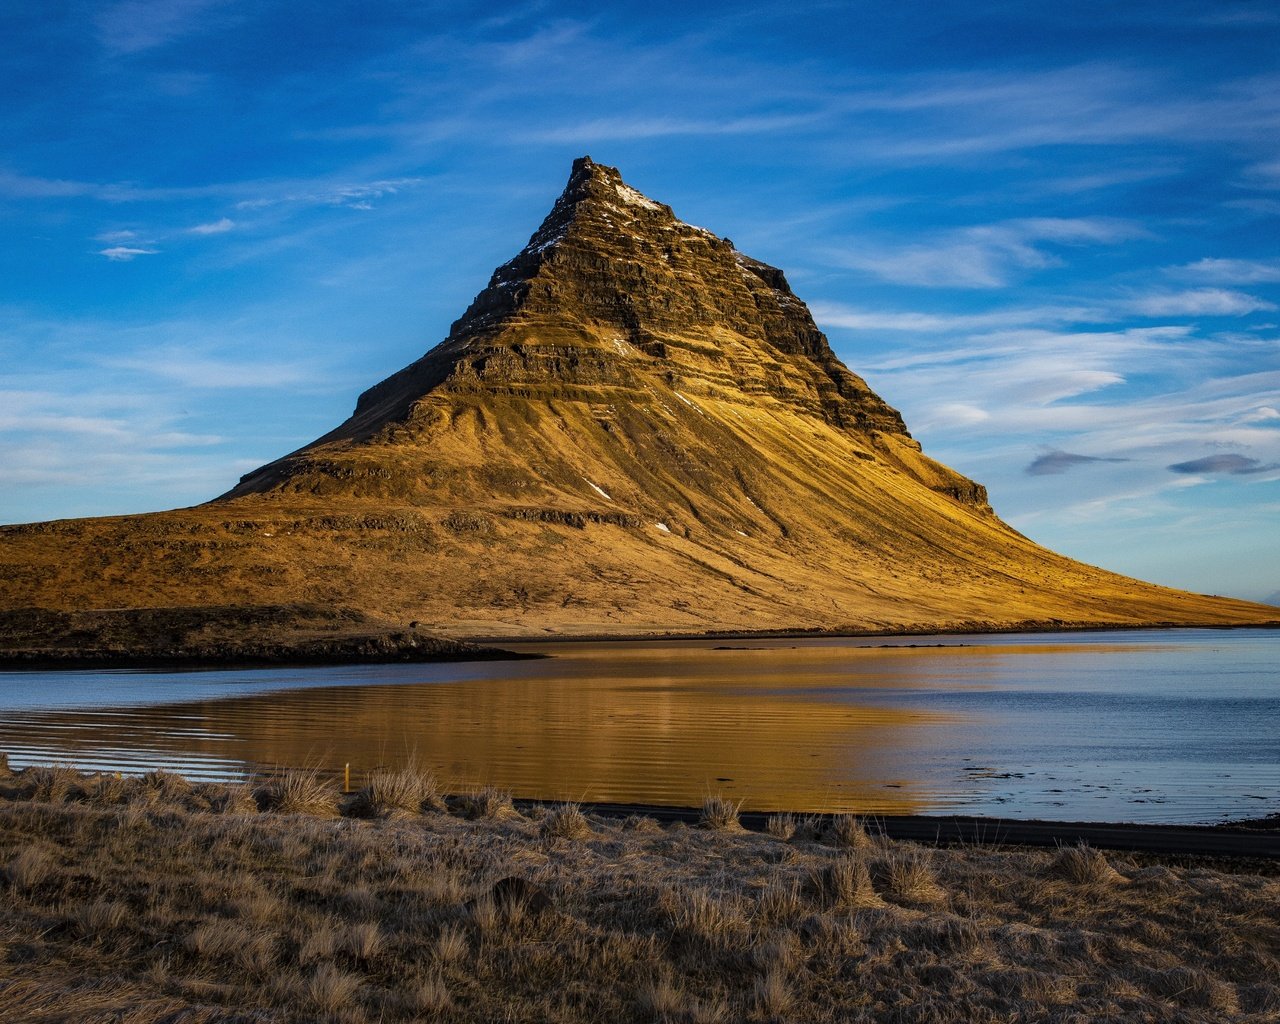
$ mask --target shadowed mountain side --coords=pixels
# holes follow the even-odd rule
[[[244,477],[230,493],[202,507],[152,515],[38,524],[0,529],[0,608],[85,609],[293,605],[349,610],[363,625],[402,630],[411,619],[458,636],[780,629],[863,630],[1001,628],[1022,624],[1242,624],[1277,620],[1275,608],[1175,591],[1130,580],[1048,553],[994,516],[984,487],[923,455],[897,413],[840,362],[783,275],[627,186],[615,170],[581,159],[550,215],[519,254],[500,268],[440,346],[362,395],[351,418],[328,435]],[[330,634],[345,628],[340,616],[305,630]]]

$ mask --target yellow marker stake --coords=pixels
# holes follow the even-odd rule
[[[344,793],[350,793],[350,764],[349,762],[345,764],[344,773]]]

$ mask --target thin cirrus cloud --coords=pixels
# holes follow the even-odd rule
[[[1006,286],[1022,272],[1058,265],[1062,262],[1051,246],[1103,245],[1143,236],[1148,232],[1135,223],[1105,218],[1029,218],[964,228],[938,236],[929,243],[900,247],[866,242],[833,256],[841,264],[898,284],[934,287],[994,289]]]
[[[237,209],[250,210],[285,204],[296,204],[308,206],[355,206],[359,208],[368,208],[367,204],[372,200],[394,195],[409,189],[421,187],[428,180],[422,177],[403,177],[394,179],[380,180],[363,183],[340,184],[299,190],[293,189],[242,200],[235,204]]]
[[[188,233],[203,236],[221,234],[233,230],[237,223],[228,217],[223,217],[216,221],[196,225],[188,229]]]
[[[139,256],[156,254],[159,250],[134,246],[116,245],[99,250],[99,255],[116,262],[130,262]]]
[[[1171,273],[1184,277],[1226,284],[1248,284],[1280,282],[1280,260],[1267,261],[1221,258],[1203,258],[1197,261],[1171,269]]]
[[[1253,312],[1274,310],[1278,307],[1272,302],[1250,294],[1222,288],[1201,288],[1179,291],[1154,291],[1131,299],[1125,304],[1131,312],[1145,317],[1193,316],[1243,316]]]
[[[238,360],[199,355],[179,350],[158,349],[139,353],[128,357],[109,358],[101,360],[103,366],[161,378],[189,389],[270,389],[283,386],[316,385],[323,381],[323,374],[316,365],[297,361],[276,361],[253,359]]]
[[[752,116],[721,120],[712,118],[699,120],[664,117],[611,117],[573,124],[533,130],[522,136],[525,140],[546,143],[566,143],[587,140],[641,140],[673,136],[758,135],[792,130],[812,125],[824,119],[819,112],[803,112],[794,114]]]
[[[227,6],[229,0],[120,0],[105,6],[95,20],[102,46],[109,54],[119,56],[131,55],[156,48],[183,36],[198,32],[207,27],[207,16],[218,8]]]
[[[960,159],[1013,150],[1026,150],[1055,145],[1129,144],[1168,139],[1201,143],[1257,138],[1260,133],[1280,129],[1280,108],[1275,99],[1278,75],[1260,75],[1187,96],[1163,89],[1156,75],[1131,66],[1101,62],[1023,74],[974,72],[921,76],[915,81],[868,90],[853,90],[839,102],[849,112],[884,111],[913,114],[916,120],[927,120],[932,131],[896,134],[888,130],[862,147],[882,159]],[[1255,179],[1280,181],[1280,163],[1263,162],[1250,168]]]

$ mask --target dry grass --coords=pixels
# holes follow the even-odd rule
[[[811,876],[811,887],[827,904],[838,907],[859,908],[882,907],[885,901],[875,891],[870,871],[865,861],[859,858],[846,856],[834,859]]]
[[[338,813],[338,791],[316,768],[284,770],[263,784],[254,794],[261,809],[287,814],[304,814],[319,817],[335,817]]]
[[[710,795],[703,800],[699,825],[704,828],[716,831],[742,831],[739,816],[741,801],[736,803],[718,795]]]
[[[776,835],[591,819],[589,835],[571,826],[581,808],[555,808],[537,820],[516,815],[502,793],[472,794],[446,813],[336,818],[263,812],[233,799],[234,790],[162,777],[128,780],[30,768],[0,780],[0,1015],[5,1022],[159,1024],[362,1024],[429,1021],[665,1022],[676,1024],[890,1022],[1105,1021],[1270,1024],[1280,1012],[1280,885],[1278,878],[1084,850],[932,849],[875,837],[864,847],[800,820],[785,844]]]
[[[1048,874],[1079,885],[1092,886],[1106,886],[1123,883],[1127,881],[1120,873],[1113,868],[1105,856],[1099,851],[1083,843],[1073,846],[1063,847],[1050,866]]]
[[[796,816],[789,813],[770,814],[766,820],[766,832],[770,835],[785,841],[791,839],[796,833]]]
[[[891,851],[876,864],[875,874],[889,893],[901,900],[910,903],[936,903],[946,898],[946,893],[938,883],[930,852],[922,850]]]
[[[791,1005],[792,995],[784,972],[781,967],[775,965],[770,967],[764,974],[756,978],[753,984],[753,994],[757,1010],[760,1016],[768,1020],[776,1020],[782,1018]]]
[[[853,815],[845,814],[838,814],[832,818],[830,828],[830,839],[836,845],[850,849],[863,850],[873,845],[873,841],[867,832],[861,819]]]
[[[351,801],[350,811],[357,816],[372,817],[384,817],[419,814],[425,810],[440,810],[445,807],[434,772],[410,765],[397,770],[383,770],[372,773],[366,784]]]
[[[591,837],[594,833],[589,822],[578,806],[574,804],[564,804],[552,809],[541,821],[542,833],[547,837],[580,840]]]
[[[514,806],[509,792],[493,787],[485,787],[452,799],[451,809],[470,820],[483,819],[510,820],[522,817]]]

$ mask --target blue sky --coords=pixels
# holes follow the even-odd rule
[[[239,0],[51,1],[0,7],[0,131],[0,522],[143,511],[198,503],[228,488],[240,474],[313,438],[346,417],[360,391],[434,346],[500,262],[521,248],[560,190],[576,155],[619,166],[630,183],[787,273],[843,359],[901,411],[927,451],[987,484],[998,512],[1032,538],[1080,559],[1171,585],[1259,599],[1280,591],[1280,13],[1273,3],[876,3],[619,5],[418,3]]]

